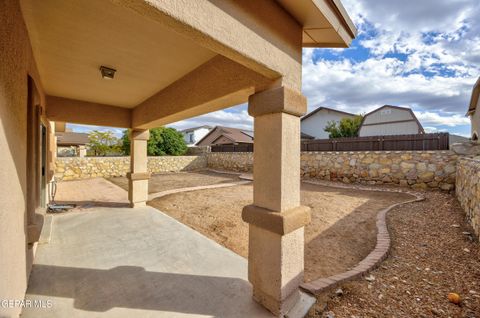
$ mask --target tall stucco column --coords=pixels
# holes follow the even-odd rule
[[[310,209],[300,205],[300,116],[306,112],[306,99],[302,94],[284,87],[280,87],[252,95],[249,99],[249,114],[254,117],[254,192],[253,205],[245,206],[242,213],[243,220],[249,223],[249,234],[248,277],[253,286],[253,298],[277,316],[284,315],[299,300],[300,294],[298,287],[304,280],[304,226],[310,222]]]
[[[148,198],[148,181],[150,177],[150,174],[147,169],[147,142],[149,138],[149,130],[134,130],[131,131],[130,141],[131,139],[130,162],[131,168],[129,173],[127,175],[129,182],[129,191],[128,195],[131,207],[138,207],[145,206]]]

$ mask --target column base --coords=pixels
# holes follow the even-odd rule
[[[145,207],[148,199],[148,180],[150,177],[150,173],[128,173],[127,177],[129,180],[129,191],[128,196],[130,203],[130,207],[133,208],[141,207]]]

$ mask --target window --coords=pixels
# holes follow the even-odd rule
[[[191,133],[189,135],[189,143],[194,143],[194,135],[195,134]]]
[[[382,116],[391,114],[391,109],[383,109],[382,111],[381,109],[381,114]]]

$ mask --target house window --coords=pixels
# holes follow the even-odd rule
[[[193,134],[189,134],[189,143],[194,143],[194,135]]]
[[[385,110],[381,110],[381,115],[384,116],[382,115],[387,115],[391,114],[391,109],[383,109]]]

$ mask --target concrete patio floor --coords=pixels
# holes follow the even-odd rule
[[[272,317],[266,310],[251,299],[251,286],[247,280],[247,260],[151,207],[133,209],[105,207],[92,207],[87,212],[77,211],[53,216],[53,226],[50,243],[39,246],[31,275],[26,300],[52,300],[52,309],[25,309],[21,317]]]

